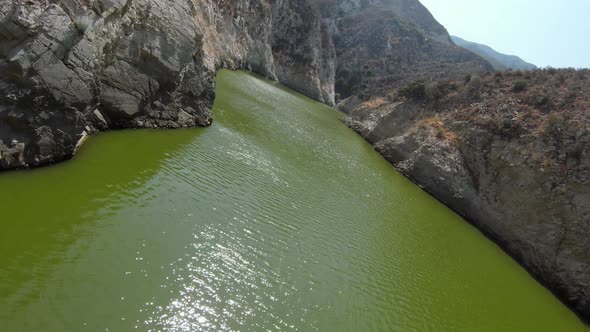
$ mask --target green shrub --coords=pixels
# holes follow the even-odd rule
[[[481,92],[483,85],[482,79],[477,75],[473,75],[465,90],[466,95],[465,96],[470,99],[479,99],[481,94]]]
[[[511,138],[518,137],[521,131],[521,126],[518,122],[508,118],[504,118],[500,121],[498,129],[497,127],[497,133],[501,136],[507,138]]]
[[[350,68],[346,66],[342,66],[337,69],[336,74],[336,78],[335,87],[338,92],[345,98],[351,95],[354,89],[358,84],[362,82],[362,74],[359,70]]]
[[[573,146],[568,147],[566,151],[566,154],[568,158],[572,158],[579,163],[580,162],[582,161],[582,158],[584,154],[584,145],[579,142]]]
[[[550,104],[550,100],[551,100],[549,96],[548,95],[544,95],[539,97],[538,97],[535,102],[535,105],[539,107],[547,106]]]
[[[471,74],[467,74],[464,79],[465,84],[467,84],[471,81],[472,77],[472,75]]]
[[[546,123],[545,128],[545,132],[551,134],[559,133],[565,125],[566,121],[566,119],[562,114],[552,113],[549,117]]]
[[[425,94],[426,98],[433,100],[438,100],[444,97],[447,93],[447,91],[451,89],[450,84],[450,82],[446,81],[437,81],[425,85]]]
[[[521,92],[526,90],[528,86],[528,82],[525,80],[519,80],[514,84],[513,91],[517,92]]]
[[[420,80],[414,82],[409,84],[400,90],[400,94],[405,97],[411,99],[424,99],[426,95],[426,86],[424,82]]]

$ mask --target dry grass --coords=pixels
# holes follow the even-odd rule
[[[556,69],[551,68],[532,71],[507,71],[484,75],[480,77],[470,76],[470,80],[442,81],[431,81],[426,84],[439,86],[437,98],[427,98],[414,102],[420,102],[425,111],[437,114],[441,121],[450,125],[456,122],[465,122],[510,139],[522,136],[536,137],[550,132],[555,134],[560,127],[568,126],[568,131],[574,131],[587,127],[590,120],[590,70]],[[404,101],[409,99],[398,94],[397,101]]]
[[[378,109],[387,104],[388,104],[387,100],[385,98],[381,97],[371,98],[370,100],[363,103],[363,106],[374,109]]]
[[[572,174],[576,166],[589,152],[584,140],[590,129],[590,70],[558,69],[544,69],[532,71],[510,71],[486,74],[479,76],[472,75],[469,80],[462,78],[454,80],[425,80],[424,84],[436,93],[421,99],[409,98],[394,89],[389,90],[386,98],[374,97],[364,104],[365,108],[377,111],[386,109],[397,103],[411,103],[420,110],[419,121],[408,126],[424,129],[434,130],[438,139],[446,141],[454,145],[462,151],[472,149],[474,145],[483,150],[491,149],[490,142],[494,141],[510,144],[512,152],[520,157],[519,161],[558,175]]]
[[[452,144],[456,145],[459,141],[459,136],[453,131],[446,127],[442,119],[436,116],[420,120],[416,125],[420,128],[433,128],[436,132],[436,137],[441,140],[445,140],[450,142]]]

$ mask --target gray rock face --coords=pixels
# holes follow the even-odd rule
[[[272,51],[276,64],[276,71],[278,79],[290,87],[316,99],[334,105],[334,77],[336,58],[335,50],[332,41],[332,36],[326,25],[324,24],[317,6],[314,2],[280,0],[275,2],[273,9],[273,17],[275,17],[272,28]],[[284,22],[299,22],[299,25],[285,25]]]
[[[334,73],[335,53],[327,27],[323,23],[312,0],[288,1],[243,0],[221,1],[191,0],[57,0],[0,0],[0,148],[0,168],[32,167],[52,163],[71,157],[79,140],[88,134],[110,128],[207,126],[212,122],[210,110],[214,100],[215,74],[219,68],[248,69],[261,73],[320,101],[334,104]]]

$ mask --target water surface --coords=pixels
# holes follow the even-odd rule
[[[92,138],[73,160],[50,168],[0,174],[0,331],[371,331],[589,331],[585,326],[566,308],[498,248],[452,212],[401,176],[360,138],[339,121],[340,115],[327,107],[246,73],[223,71],[218,78],[218,96],[214,110],[216,121],[211,128],[170,131],[125,131],[102,134]]]

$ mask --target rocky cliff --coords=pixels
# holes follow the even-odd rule
[[[334,74],[335,54],[331,37],[313,1],[169,0],[0,0],[0,131],[0,169],[39,166],[70,158],[86,136],[100,130],[123,128],[206,126],[212,122],[210,110],[214,100],[215,72],[221,67],[249,69],[279,81],[320,101],[330,104],[334,102]]]
[[[497,242],[536,277],[585,318],[590,318],[590,136],[588,124],[590,120],[590,73],[586,71],[556,70],[521,72],[492,73],[495,68],[483,58],[454,44],[446,31],[417,0],[320,0],[322,13],[333,34],[337,56],[336,91],[339,108],[349,114],[345,122],[364,137],[401,172],[434,196],[462,215]]]
[[[478,55],[454,45],[446,31],[417,0],[0,0],[0,169],[45,165],[71,157],[86,136],[100,130],[123,128],[204,126],[212,123],[210,109],[214,99],[215,71],[222,67],[251,69],[331,105],[337,100],[341,109],[350,114],[345,122],[362,135],[401,172],[486,232],[534,275],[586,318],[590,318],[590,147],[589,116],[590,74],[586,71],[548,71],[493,73],[493,66]]]

